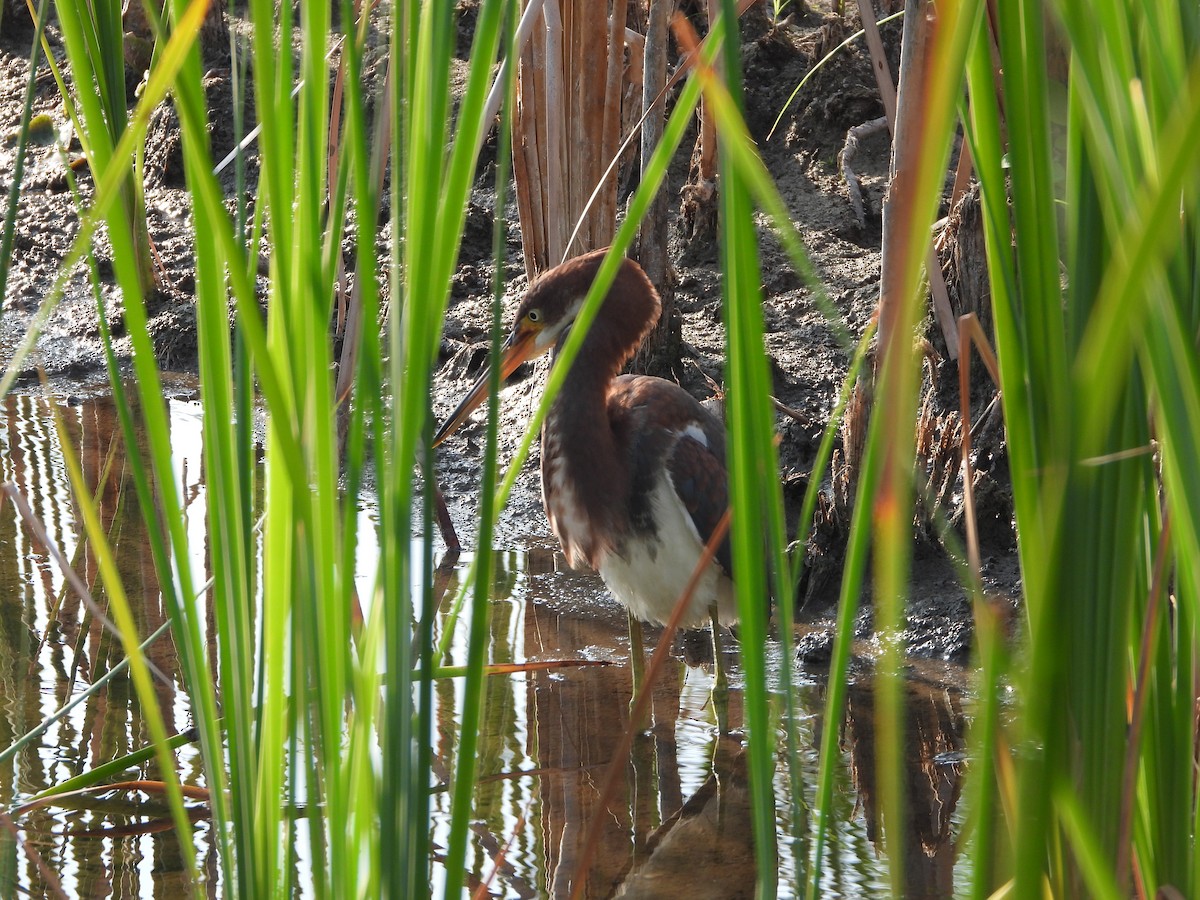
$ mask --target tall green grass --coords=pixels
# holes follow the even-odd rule
[[[1191,897],[1197,886],[1194,691],[1200,516],[1200,292],[1196,154],[1200,136],[1200,13],[1181,0],[1059,0],[1046,18],[1041,4],[1015,0],[997,5],[998,78],[982,3],[941,3],[922,71],[922,114],[906,128],[921,164],[892,189],[904,242],[888,302],[873,416],[843,585],[814,817],[789,814],[810,863],[793,887],[777,884],[776,725],[796,722],[788,634],[781,643],[782,691],[769,692],[768,595],[791,596],[763,338],[756,210],[766,212],[799,271],[812,269],[741,118],[736,31],[713,27],[714,45],[681,91],[665,139],[614,243],[626,247],[703,89],[721,135],[721,258],[728,339],[729,453],[759,895],[819,891],[829,832],[851,628],[870,556],[884,638],[900,629],[910,564],[913,438],[918,370],[910,339],[919,316],[920,278],[964,80],[963,124],[980,180],[1026,611],[1011,654],[987,617],[980,618],[980,687],[968,833],[973,895],[1123,896],[1168,885]],[[435,642],[429,394],[478,148],[490,123],[481,116],[494,62],[510,55],[517,4],[483,0],[461,96],[453,96],[454,5],[408,1],[390,9],[390,94],[369,97],[364,66],[367,28],[343,2],[345,93],[332,178],[329,0],[293,5],[250,0],[255,106],[261,125],[252,235],[262,228],[270,268],[263,315],[256,283],[258,255],[215,180],[196,35],[204,4],[174,0],[147,94],[119,136],[107,130],[125,111],[85,113],[97,187],[71,261],[81,259],[101,217],[107,222],[134,355],[139,421],[121,396],[128,446],[143,428],[148,451],[133,469],[202,741],[225,892],[233,897],[289,894],[302,845],[314,895],[416,897],[430,892],[430,789],[435,674],[447,636]],[[160,381],[143,307],[144,282],[126,185],[149,109],[169,88],[181,122],[195,237],[196,295],[213,588],[200,598],[172,468]],[[470,740],[482,715],[489,549],[485,540],[473,564],[463,718],[442,891],[460,897],[477,775]],[[900,647],[888,637],[881,662],[879,738],[885,841],[896,895],[903,892],[900,758]],[[363,329],[342,457],[329,332],[339,259],[348,240]],[[376,583],[360,595],[355,583],[356,497],[371,466],[378,495],[380,558]],[[374,225],[381,198],[368,134],[370,110],[391,120],[390,260],[376,261]],[[76,80],[92,59],[81,6],[59,4]],[[516,474],[497,478],[491,414],[481,518],[491,524]],[[1071,66],[1064,97],[1045,71],[1048,34],[1065,43]],[[516,460],[519,466],[582,334],[572,334]],[[265,485],[254,484],[251,419],[266,414]],[[576,330],[581,333],[616,265],[606,265]],[[217,623],[216,663],[205,643],[204,614],[210,605]],[[1001,717],[1001,684],[1016,687],[1013,714]],[[112,38],[111,8],[91,28]],[[264,491],[261,547],[252,510]],[[796,786],[799,746],[784,747]],[[133,633],[124,635],[136,673],[140,651]],[[720,41],[724,79],[710,64]],[[102,571],[115,597],[115,569]]]
[[[114,151],[130,124],[127,108],[122,4],[117,0],[100,0],[94,3],[56,3],[55,8],[71,67],[73,88],[63,101],[76,110],[71,117],[82,127],[80,133],[88,163],[93,172],[105,171],[113,157]],[[130,240],[130,247],[142,291],[150,290],[156,282],[148,233],[142,175],[142,147],[136,145],[134,159],[123,164],[124,171],[117,200]]]
[[[1120,895],[1171,886],[1187,897],[1195,891],[1194,687],[1196,522],[1197,338],[1196,138],[1200,137],[1200,47],[1196,9],[1186,3],[1150,2],[1139,4],[1060,4],[1048,18],[1041,4],[1001,4],[996,26],[1004,79],[997,85],[980,4],[941,4],[918,74],[920,102],[907,135],[920,149],[918,170],[892,187],[891,203],[899,205],[900,273],[883,291],[890,336],[882,351],[864,473],[852,531],[827,721],[837,721],[849,639],[870,529],[873,533],[876,624],[884,639],[879,748],[887,850],[896,894],[903,893],[903,834],[886,823],[901,821],[898,678],[902,657],[892,637],[902,624],[912,520],[912,446],[917,373],[911,342],[920,265],[941,187],[958,89],[965,76],[970,90],[966,134],[980,173],[1027,616],[1013,656],[1000,651],[985,605],[980,625],[983,699],[976,780],[972,855],[975,897],[1008,887],[1018,896]],[[835,728],[826,730],[810,896],[818,894],[837,748]],[[1046,28],[1064,42],[1071,62],[1065,121],[1051,119],[1061,94],[1046,76]],[[1019,688],[1013,726],[1001,727],[994,693],[1008,679]],[[721,236],[730,245],[742,219],[727,210]],[[735,282],[741,261],[723,256],[726,278]],[[735,326],[731,323],[731,382],[737,374]],[[733,420],[732,448],[737,448],[745,425]],[[991,818],[1002,808],[1010,818],[997,829]]]
[[[1027,608],[1027,642],[1013,676],[1022,714],[1008,733],[1015,755],[1016,830],[1010,870],[1016,892],[1128,894],[1133,871],[1147,895],[1168,884],[1189,897],[1196,889],[1193,697],[1194,693],[1196,504],[1197,364],[1196,141],[1200,134],[1200,31],[1193,5],[1167,2],[1077,4],[1057,3],[1047,32],[1039,4],[1004,4],[996,25],[1004,79],[996,84],[982,34],[975,41],[968,69],[971,99],[968,132],[982,187],[1002,387]],[[1162,551],[1173,564],[1171,615],[1147,616],[1154,558]],[[1070,51],[1065,116],[1054,116],[1058,87],[1047,78],[1046,50],[1055,35]],[[979,873],[1003,872],[1007,855],[986,844],[977,848]],[[986,747],[980,778],[998,792],[1005,787]],[[1129,697],[1147,709],[1143,729],[1130,730]],[[1008,141],[1003,141],[997,100],[1021,96],[1004,104]],[[1144,623],[1158,621],[1158,632],[1142,642]],[[980,881],[975,896],[984,896],[993,885]]]
[[[254,286],[259,258],[227,211],[214,173],[195,31],[205,5],[177,3],[168,10],[174,49],[159,58],[181,121],[195,239],[196,295],[213,588],[198,599],[174,483],[164,409],[136,263],[121,189],[144,118],[116,151],[111,136],[93,167],[100,188],[90,218],[106,214],[132,342],[141,422],[125,421],[148,435],[148,455],[133,462],[143,508],[152,516],[155,555],[202,740],[225,891],[233,897],[290,894],[298,844],[309,847],[303,866],[320,896],[414,896],[428,888],[430,859],[427,823],[433,656],[431,590],[413,594],[414,566],[431,586],[429,553],[411,555],[414,515],[430,502],[412,472],[428,446],[430,381],[480,136],[487,124],[480,114],[510,3],[485,3],[476,30],[472,68],[452,142],[449,138],[452,6],[405,4],[392,17],[393,95],[377,97],[376,113],[394,117],[392,232],[396,237],[391,277],[389,339],[382,337],[373,223],[380,199],[371,177],[363,62],[366,27],[346,35],[347,94],[337,179],[329,184],[330,73],[326,59],[332,12],[329,3],[304,4],[295,24],[288,4],[252,3],[254,90],[261,131],[255,213],[265,225],[270,274],[264,320]],[[356,263],[365,332],[344,472],[338,458],[329,328],[337,262],[347,230],[347,209],[356,213]],[[366,621],[357,636],[353,628],[356,497],[343,497],[339,479],[359,486],[368,446],[373,449],[382,545],[378,589],[361,597]],[[249,427],[256,410],[235,380],[227,309],[236,308],[236,341],[245,349],[267,423],[262,555],[250,520],[256,494]],[[219,636],[214,668],[204,642],[205,611],[211,603]],[[77,80],[99,55],[69,40]],[[298,53],[278,40],[299,25]],[[87,118],[88,137],[99,140],[98,122],[116,117]],[[118,45],[119,84],[124,117],[124,72]],[[412,621],[424,637],[412,655]],[[344,23],[357,21],[349,2],[340,11]],[[85,11],[74,5],[59,12],[66,19]]]

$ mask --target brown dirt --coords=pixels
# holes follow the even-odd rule
[[[867,215],[865,228],[856,221],[837,163],[847,129],[883,114],[864,45],[854,43],[817,74],[791,103],[773,137],[765,137],[796,84],[823,55],[859,25],[792,6],[796,13],[775,25],[757,10],[742,23],[748,123],[798,227],[829,297],[854,336],[862,334],[875,308],[879,270],[880,208],[886,185],[888,144],[887,133],[864,140],[857,162]],[[849,355],[764,226],[762,243],[767,352],[773,368],[775,397],[790,411],[778,418],[785,495],[796,516],[820,437],[847,371]],[[50,146],[34,146],[27,157],[14,260],[0,321],[0,362],[8,359],[39,305],[78,226],[62,159]],[[150,232],[164,264],[168,286],[148,303],[161,362],[186,371],[196,366],[188,205],[169,111],[157,115],[148,166],[147,204]],[[485,158],[480,164],[442,347],[445,364],[439,374],[432,409],[443,417],[483,362],[488,312],[494,164]],[[682,357],[672,373],[686,388],[704,398],[723,380],[723,338],[715,248],[689,246],[677,227],[670,243],[683,329]],[[970,649],[970,609],[926,510],[919,527],[909,634],[911,647],[923,656],[962,658]],[[82,270],[51,319],[25,376],[35,379],[34,363],[58,378],[89,379],[102,369],[94,303]],[[1012,604],[1019,591],[1002,436],[999,428],[979,457],[988,481],[985,579],[988,589]],[[830,488],[821,530],[812,548],[815,575],[803,585],[804,611],[817,635],[805,644],[805,656],[819,662],[827,645],[830,604],[836,596],[846,518]],[[0,184],[9,187],[14,166],[14,142],[8,139],[18,126],[32,34],[26,18],[6,15],[0,35]],[[439,475],[465,544],[471,546],[482,429],[468,425],[439,455]],[[536,458],[527,463],[499,528],[500,546],[553,546],[541,509]],[[937,512],[955,525],[961,515],[961,486],[949,441],[935,442],[931,457],[922,462],[938,497]],[[505,392],[501,442],[504,459],[515,449],[541,383],[524,371]],[[932,412],[925,426],[935,438],[954,427],[949,411],[957,407],[957,366],[942,361],[926,376]],[[228,59],[213,61],[206,83],[213,109],[225,110],[213,135],[218,158],[232,146]],[[504,268],[512,307],[525,285],[514,221]],[[47,113],[58,126],[64,121],[61,103],[43,63],[34,113]],[[119,336],[121,309],[100,241],[105,296]],[[671,196],[678,198],[687,176],[689,142],[672,170]],[[895,67],[900,31],[895,23],[882,30]],[[859,622],[863,635],[870,630],[869,606]],[[988,397],[985,385],[973,408],[979,413]],[[484,154],[495,155],[494,136]]]

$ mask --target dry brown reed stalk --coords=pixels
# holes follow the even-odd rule
[[[599,6],[568,0],[546,0],[541,13],[542,21],[523,50],[517,85],[517,105],[512,132],[512,155],[526,271],[530,278],[560,262],[576,212],[582,209],[581,192],[596,181],[583,178],[596,155],[604,130],[604,93],[598,105],[588,96],[586,75],[594,78],[601,62],[607,68],[608,27],[605,18],[583,8]],[[583,241],[592,241],[593,228],[589,221]]]
[[[598,162],[601,173],[621,142],[625,92],[625,37],[628,12],[628,0],[614,0],[612,11],[608,24],[607,53],[607,68],[603,109],[601,157]],[[612,177],[605,181],[602,196],[602,206],[615,214],[617,208],[618,178]]]
[[[597,3],[586,0],[544,0],[541,27],[536,27],[522,54],[514,129],[514,177],[527,273],[531,277],[563,261],[570,252],[582,252],[609,244],[614,233],[617,208],[617,176],[612,173],[594,204],[587,205],[593,189],[599,183],[620,142],[627,82],[625,53],[628,0]],[[569,235],[582,215],[578,241],[568,249]]]
[[[701,100],[699,131],[692,155],[688,180],[682,191],[683,201],[680,212],[686,243],[684,260],[698,261],[714,258],[718,230],[718,188],[717,183],[718,165],[716,129],[707,99]],[[720,0],[706,0],[705,10],[710,27],[720,11]],[[723,78],[724,70],[719,56],[715,66]]]
[[[1153,571],[1142,627],[1142,635],[1138,657],[1136,680],[1131,686],[1133,693],[1129,732],[1122,773],[1121,808],[1119,823],[1121,837],[1117,845],[1116,884],[1129,885],[1132,865],[1134,803],[1139,763],[1138,758],[1145,718],[1151,665],[1168,575],[1166,567],[1170,548],[1171,521],[1168,509],[1163,514],[1162,527],[1155,552]]]
[[[673,287],[674,281],[668,255],[669,225],[672,213],[666,191],[659,191],[641,224],[636,244],[638,261],[658,290],[662,304],[662,312],[657,323],[638,350],[634,364],[638,371],[659,375],[678,359],[681,328]],[[667,79],[668,22],[675,5],[674,0],[648,0],[644,54],[641,68],[642,90],[641,105],[645,112],[640,135],[642,172],[662,137],[666,115],[662,101],[669,86]]]
[[[973,341],[994,384],[1000,384],[998,362],[977,317],[972,312],[959,318],[959,381],[961,422],[963,423],[961,453],[965,519],[966,523],[968,558],[971,573],[977,588],[981,586],[981,558],[974,493],[974,480],[971,461],[972,432],[970,406],[970,349]]]
[[[873,68],[890,131],[894,139],[898,128],[904,129],[897,122],[898,97],[876,23],[873,3],[868,0],[859,0],[860,13]],[[950,357],[958,357],[958,332],[944,277],[931,245],[925,263],[933,300],[934,311]],[[905,148],[894,143],[891,170],[892,177],[906,165]],[[916,27],[906,11],[904,28],[906,37]],[[969,175],[969,154],[965,168],[960,158],[960,172],[956,174],[956,188],[959,181],[958,174]],[[885,212],[883,244],[888,245],[888,217]],[[881,264],[885,270],[889,267],[889,256],[885,251]],[[881,322],[881,338],[886,336],[886,317]],[[889,282],[887,275],[881,271],[881,287]],[[913,98],[913,102],[919,102],[919,98]]]
[[[602,15],[606,5],[577,0],[526,0],[521,29],[531,17],[536,21],[528,41],[523,43],[513,133],[514,178],[526,269],[530,278],[574,255],[609,244],[615,231],[621,170],[615,161],[631,146],[634,129],[640,128],[640,155],[644,165],[662,138],[665,95],[691,65],[686,58],[667,79],[668,23],[675,0],[612,0],[609,16]],[[639,353],[637,366],[643,371],[661,368],[660,361],[676,353],[679,324],[671,312],[673,304],[667,250],[667,229],[671,214],[666,193],[660,193],[643,222],[635,254],[663,298],[664,314]],[[701,166],[715,204],[716,138],[710,128]],[[738,0],[738,15],[743,14],[756,0]],[[644,21],[645,34],[636,33]]]
[[[668,22],[675,0],[648,0],[646,27],[643,52],[642,81],[642,105],[645,110],[650,111],[666,87],[666,63],[668,32]],[[638,238],[638,255],[641,266],[661,293],[666,282],[668,266],[667,249],[667,230],[669,214],[666,192],[659,192],[642,223]],[[641,131],[641,164],[643,169],[661,139],[666,116],[661,112],[646,115]],[[665,309],[662,318],[668,318]]]
[[[699,167],[699,175],[702,180],[709,183],[715,182],[717,171],[717,138],[715,122],[707,101],[702,100],[701,109]],[[707,0],[707,13],[710,30],[713,22],[720,13],[720,0]],[[716,70],[720,73],[723,69],[718,61]]]
[[[896,249],[904,243],[896,237],[897,217],[892,201],[892,187],[919,164],[907,134],[921,127],[922,116],[920,88],[906,68],[921,58],[930,30],[928,18],[934,16],[933,5],[925,0],[911,0],[906,4],[899,90],[894,85],[875,23],[873,4],[867,0],[859,0],[860,13],[878,86],[893,140],[888,194],[884,199],[879,311],[879,347],[885,347],[891,339],[896,305],[901,302],[898,281],[900,275]],[[959,357],[959,337],[942,270],[937,260],[931,236],[925,264],[936,315],[950,358]],[[843,435],[865,435],[872,404],[870,390],[861,384],[855,388],[855,402],[847,409]],[[858,465],[855,454],[846,452],[848,482],[852,484],[857,480]],[[914,87],[906,91],[906,74]],[[870,381],[874,372],[869,371],[863,376]]]

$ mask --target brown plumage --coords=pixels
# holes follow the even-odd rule
[[[652,284],[637,264],[624,259],[542,428],[542,480],[544,505],[551,526],[572,565],[587,564],[598,570],[611,591],[637,619],[665,622],[728,503],[722,424],[680,386],[659,378],[618,374],[658,319],[662,307]],[[503,378],[525,360],[560,347],[583,302],[606,253],[602,249],[571,260],[545,273],[531,285],[520,305],[500,363]],[[723,621],[736,619],[728,538],[707,570],[684,618],[684,625],[699,625],[714,607]],[[486,371],[437,435],[436,444],[453,432],[486,395]]]

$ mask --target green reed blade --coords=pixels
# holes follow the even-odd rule
[[[1115,847],[1128,687],[1146,589],[1147,555],[1159,527],[1154,470],[1137,448],[1148,445],[1147,415],[1155,416],[1155,432],[1173,434],[1167,454],[1189,446],[1187,378],[1166,380],[1167,362],[1191,372],[1186,342],[1173,351],[1159,340],[1150,354],[1140,350],[1151,334],[1166,335],[1159,316],[1175,302],[1163,272],[1188,230],[1189,202],[1179,229],[1180,196],[1189,196],[1193,166],[1182,164],[1183,134],[1194,147],[1195,89],[1185,71],[1183,42],[1173,34],[1153,61],[1136,49],[1152,26],[1184,21],[1179,6],[1168,3],[1086,5],[1066,1],[1057,6],[1071,63],[1066,148],[1048,126],[1042,11],[1035,6],[1007,5],[998,19],[1005,93],[1025,101],[1006,105],[1010,142],[1001,145],[990,67],[982,41],[972,54],[969,140],[980,171],[1020,550],[1029,611],[1028,673],[1020,675],[1022,714],[1015,740],[1043,752],[1018,754],[1014,771],[1019,792],[1015,890],[1103,888],[1102,868],[1126,849]],[[1194,804],[1180,811],[1172,758],[1191,729],[1171,699],[1178,678],[1169,649],[1179,639],[1165,636],[1145,691],[1158,711],[1139,737],[1141,781],[1133,829],[1143,872],[1155,885],[1168,868],[1176,882],[1190,866],[1173,841],[1154,842],[1149,835],[1194,828]],[[1000,879],[990,841],[981,841],[974,896],[985,896]],[[1174,257],[1175,279],[1188,303],[1194,295],[1186,264]],[[997,791],[994,768],[981,775],[982,808]],[[1052,200],[1065,190],[1060,245]],[[1059,297],[1060,264],[1066,268],[1066,301]],[[1178,657],[1190,679],[1191,651]],[[985,680],[996,685],[999,673],[989,664]],[[1012,166],[1005,176],[998,164],[1006,152]],[[1006,176],[1012,191],[1010,232]],[[1190,523],[1177,540],[1189,544]],[[1069,785],[1050,795],[1048,784]],[[1195,621],[1189,609],[1179,621]]]
[[[478,768],[477,752],[485,689],[484,667],[488,648],[489,603],[494,582],[493,541],[496,512],[493,506],[497,481],[500,369],[491,365],[486,435],[481,486],[477,559],[474,572],[457,765],[454,773],[450,836],[446,855],[444,896],[449,900],[462,894],[469,826],[473,820]],[[491,333],[491,359],[500,359],[506,238],[505,205],[511,158],[506,152],[498,152],[493,243],[494,276]],[[485,4],[477,21],[472,57],[494,51],[503,33],[509,59],[516,58],[515,27],[520,10],[515,2]],[[510,145],[516,66],[506,66],[503,110],[497,146],[504,149]],[[466,163],[474,164],[474,148],[460,135],[452,168],[461,192],[470,181]],[[473,92],[469,85],[467,95],[473,103],[482,104],[488,72],[480,67],[472,72],[480,81]],[[463,107],[460,113],[467,121],[482,123],[482,105],[470,109]],[[456,242],[462,228],[466,207],[460,207],[455,222],[442,225],[452,229]]]
[[[150,746],[127,754],[95,767],[79,775],[56,784],[34,795],[30,802],[41,801],[61,794],[65,794],[96,786],[122,773],[138,767],[155,758],[159,752],[159,746]],[[196,741],[198,736],[195,731],[189,730],[172,736],[166,739],[166,748],[172,750]],[[186,833],[181,833],[181,841],[186,839]],[[144,647],[149,643],[149,639],[140,646]]]
[[[774,439],[774,410],[770,400],[772,385],[763,339],[764,331],[758,239],[750,191],[729,145],[742,137],[739,132],[724,129],[718,118],[720,186],[718,244],[723,273],[722,289],[727,351],[727,447],[732,515],[731,538],[738,583],[737,593],[740,628],[739,654],[745,677],[745,716],[749,739],[748,768],[757,877],[756,897],[775,897],[778,891],[774,784],[775,752],[767,674],[768,571],[773,571],[779,602],[791,602],[785,591],[777,590],[786,583],[782,497]],[[720,58],[735,120],[741,120],[740,29],[726,28]],[[736,22],[736,4],[729,0],[722,3],[723,21]],[[705,77],[706,86],[715,80]]]

